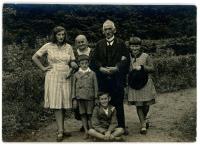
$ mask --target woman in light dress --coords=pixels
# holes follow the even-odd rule
[[[71,45],[66,42],[66,30],[62,26],[58,26],[53,29],[51,42],[47,43],[40,48],[33,56],[32,58],[35,63],[40,69],[46,73],[45,80],[45,84],[44,107],[47,108],[53,109],[55,113],[55,115],[57,126],[58,131],[57,134],[57,141],[62,141],[64,135],[69,135],[64,130],[64,109],[67,109],[72,108],[71,87],[71,81],[68,77],[70,74],[71,69],[74,68],[74,69],[78,67],[76,63],[75,64],[75,59],[73,51]],[[39,58],[46,55],[43,54],[47,54],[48,64],[48,66],[44,66],[41,62]]]

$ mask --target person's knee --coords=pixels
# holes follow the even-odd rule
[[[88,133],[89,135],[93,135],[96,131],[93,129],[89,129]]]
[[[119,133],[123,134],[125,130],[124,129],[124,128],[119,127],[121,128],[116,128],[116,131]]]

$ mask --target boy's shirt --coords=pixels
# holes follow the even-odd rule
[[[117,129],[118,124],[117,122],[116,111],[115,107],[114,107],[110,105],[108,107],[108,113],[107,115],[103,108],[104,107],[98,106],[96,106],[93,111],[92,118],[92,127],[97,131],[101,133],[105,133],[107,131],[111,131],[111,132],[115,130],[116,127]]]
[[[76,72],[73,77],[73,83],[72,94],[72,98],[87,100],[94,100],[96,97],[97,99],[98,87],[96,75],[92,70],[89,69],[85,71],[81,71],[81,70]]]

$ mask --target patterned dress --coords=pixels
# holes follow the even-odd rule
[[[155,101],[156,91],[151,77],[149,73],[148,81],[146,85],[141,89],[139,90],[132,89],[131,87],[128,87],[128,98],[129,104],[132,104],[137,106],[150,105],[155,103]],[[149,66],[153,65],[152,61],[149,55],[145,53],[142,53],[137,59],[136,57],[136,61],[133,59],[131,59],[130,67],[130,71],[131,69],[132,71],[133,65],[144,65]]]
[[[60,49],[56,44],[52,43],[48,43],[44,45],[35,53],[39,56],[43,56],[41,55],[47,54],[48,62],[51,67],[52,65],[52,69],[46,73],[45,80],[45,86],[44,107],[47,108],[57,109],[66,108],[71,108],[72,106],[71,91],[71,79],[66,79],[66,78],[70,71],[69,63],[71,60],[75,60],[74,54],[71,45],[67,44],[64,44]]]

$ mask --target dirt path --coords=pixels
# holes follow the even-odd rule
[[[139,135],[139,122],[138,118],[136,114],[136,110],[134,106],[130,106],[126,104],[125,105],[126,124],[127,124],[129,132],[129,136],[125,136],[126,142],[171,142],[184,141],[175,135],[182,133],[176,127],[180,122],[182,117],[186,114],[191,112],[196,106],[196,89],[188,89],[182,90],[177,92],[171,93],[158,94],[157,103],[150,108],[149,118],[150,122],[150,127],[148,131],[147,135]],[[38,132],[34,133],[27,139],[23,139],[23,141],[51,142],[55,142],[56,134],[55,136],[56,129],[56,125],[57,124],[53,123],[44,128],[41,128]],[[81,127],[81,122],[74,119],[69,119],[65,121],[65,128],[72,132],[72,137],[67,138],[62,142],[88,142],[92,140],[83,140],[83,133],[79,132],[79,128]]]

